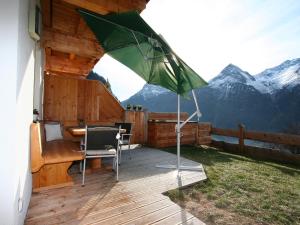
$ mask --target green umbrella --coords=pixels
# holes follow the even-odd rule
[[[140,16],[137,12],[116,13],[103,16],[104,15],[95,14],[87,11],[79,10],[79,12],[94,33],[104,49],[106,53],[128,67],[141,77],[148,83],[164,87],[180,95],[185,96],[193,89],[206,85],[206,82],[181,59],[176,55],[163,38],[156,33]]]
[[[140,16],[137,12],[116,13],[105,15],[101,15],[82,10],[78,10],[81,15],[94,33],[107,54],[128,67],[141,77],[148,83],[161,86],[178,94],[178,116],[177,135],[178,157],[178,170],[180,165],[180,129],[187,121],[180,125],[180,96],[188,97],[189,92],[207,84],[203,79],[186,64],[183,60],[179,58],[166,42],[163,37],[157,34]],[[200,116],[200,112],[195,97],[194,92],[192,92],[196,104],[197,110],[190,118],[196,115]]]

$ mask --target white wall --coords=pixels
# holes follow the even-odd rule
[[[15,159],[16,151],[15,133],[16,103],[16,89],[17,59],[18,17],[18,1],[13,1],[5,0],[3,4],[1,1],[0,14],[0,31],[1,29],[0,42],[1,47],[0,56],[1,67],[0,74],[1,72],[0,79],[1,79],[0,86],[0,103],[2,107],[0,111],[2,120],[1,123],[5,129],[0,129],[0,156],[0,178],[1,182],[0,189],[0,221],[3,221],[3,224],[14,224],[14,209],[15,205],[17,176],[16,171],[16,157]],[[5,35],[2,34],[5,30]]]
[[[23,224],[26,214],[31,195],[32,183],[30,168],[30,151],[29,146],[30,142],[30,125],[32,121],[34,79],[35,63],[35,42],[29,37],[28,30],[28,22],[29,0],[2,0],[0,10],[0,27],[1,31],[0,40],[1,47],[0,56],[1,67],[0,74],[0,101],[1,107],[0,114],[2,129],[0,129],[0,183],[0,223],[6,225]]]
[[[37,44],[35,54],[35,68],[34,87],[34,93],[33,104],[34,108],[38,110],[39,112],[39,119],[42,119],[43,117],[43,108],[42,104],[43,96],[43,66],[41,65],[44,65],[44,55],[43,51],[45,51],[39,46],[41,45]]]

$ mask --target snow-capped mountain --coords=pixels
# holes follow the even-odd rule
[[[280,90],[285,87],[293,87],[300,84],[300,58],[292,60],[288,60],[284,62],[278,66],[268,69],[254,76],[234,65],[230,64],[221,71],[221,73],[214,78],[209,82],[209,86],[213,88],[227,88],[235,83],[245,84],[246,85],[251,86],[257,90],[262,93],[268,93],[272,94]]]
[[[300,58],[292,60],[288,60],[278,66],[266,70],[256,75],[252,75],[236,66],[231,64],[225,67],[215,78],[210,81],[208,86],[196,90],[196,94],[200,105],[202,116],[201,120],[212,122],[215,127],[236,128],[238,123],[244,123],[248,129],[267,131],[282,131],[290,124],[300,123]],[[173,112],[177,112],[176,94],[165,89],[157,86],[146,84],[143,89],[121,104],[125,106],[128,104],[138,104],[142,105],[150,111]],[[194,112],[195,108],[193,101],[182,99],[181,110],[190,113]]]
[[[244,84],[252,87],[262,93],[268,93],[269,89],[262,83],[256,80],[256,78],[248,73],[248,72],[242,70],[238,67],[232,64],[230,64],[224,68],[221,72],[220,74],[219,74],[209,82],[209,86],[213,88],[221,88],[226,90],[229,88],[234,88],[233,84]]]
[[[293,87],[300,84],[300,58],[299,58],[292,60],[288,60],[276,67],[268,69],[260,73],[255,76],[258,82],[262,84],[267,88],[269,93],[273,93],[285,87]]]
[[[247,72],[242,70],[238,67],[232,64],[230,64],[224,68],[221,72],[220,74],[219,74],[209,82],[212,87],[216,87],[225,83],[250,83],[255,82],[255,78],[252,76]]]
[[[142,97],[145,101],[146,100],[153,97],[157,96],[164,93],[169,92],[168,89],[166,89],[160,86],[149,84],[145,84],[141,90],[134,95]]]

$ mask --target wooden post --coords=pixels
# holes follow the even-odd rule
[[[239,147],[240,151],[244,151],[244,144],[245,130],[245,126],[243,124],[239,124],[238,126],[239,130]]]
[[[143,116],[144,122],[143,120],[144,126],[144,144],[148,143],[148,112],[149,111],[145,110],[143,111],[144,115],[144,118]]]

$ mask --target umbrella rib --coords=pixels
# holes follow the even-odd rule
[[[135,32],[137,31],[131,30],[129,29],[133,36],[138,46],[140,52],[146,61],[147,60],[151,60],[155,59],[160,58],[163,56],[169,55],[171,54],[166,54],[161,47],[159,47],[163,53],[163,54],[160,55],[155,57],[147,57],[147,55],[144,55],[141,49],[140,44],[134,33]],[[149,36],[145,36],[148,37],[149,39]],[[159,40],[154,39],[157,41]]]
[[[161,51],[162,49],[163,54],[154,58],[149,58],[142,53],[139,42],[138,41],[135,34],[133,33],[135,32],[147,38],[150,36],[144,34],[141,32],[128,28],[124,26],[111,21],[97,16],[93,14],[79,9],[78,11],[82,12],[91,16],[99,20],[101,20],[114,25],[120,27],[129,31],[132,33],[139,47],[139,49],[144,58],[148,60],[148,59],[153,60],[151,59],[159,58],[163,56],[169,55],[171,54],[166,54],[160,46]],[[155,38],[150,37],[151,38],[157,41],[159,41]]]
[[[101,20],[114,25],[125,29],[131,32],[133,31],[134,32],[138,33],[143,36],[148,38],[149,36],[142,33],[142,32],[134,30],[124,26],[111,21],[103,18],[101,17],[99,17],[91,13],[79,9],[78,11],[82,12],[91,16],[99,20]]]

